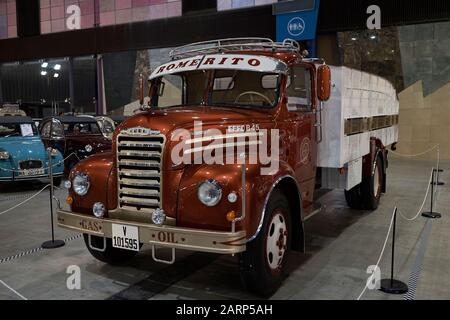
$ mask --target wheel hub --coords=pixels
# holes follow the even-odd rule
[[[273,270],[276,270],[280,267],[287,249],[288,232],[286,222],[281,212],[277,212],[273,217],[269,225],[266,243],[266,256],[269,267]]]

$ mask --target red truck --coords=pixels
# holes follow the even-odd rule
[[[382,194],[386,190],[387,146],[395,143],[398,133],[398,102],[392,86],[384,79],[346,68],[331,68],[319,59],[308,59],[303,56],[297,43],[291,39],[280,43],[258,38],[244,39],[240,38],[203,42],[180,47],[171,52],[171,61],[155,69],[149,79],[149,102],[144,105],[143,80],[140,84],[142,112],[124,121],[114,132],[112,152],[92,156],[76,165],[69,175],[67,202],[71,210],[58,209],[58,226],[83,234],[88,249],[95,258],[113,264],[126,262],[137,254],[143,244],[151,246],[153,259],[159,262],[171,263],[175,261],[177,249],[237,255],[244,285],[251,291],[263,295],[272,294],[280,285],[285,275],[290,250],[305,251],[304,221],[317,212],[314,196],[316,187],[344,189],[349,205],[354,208],[375,210]],[[161,247],[172,249],[171,259],[162,259],[157,250]]]

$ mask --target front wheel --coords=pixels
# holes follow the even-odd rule
[[[138,252],[115,248],[112,245],[111,239],[107,238],[106,241],[106,246],[104,251],[99,251],[91,248],[89,244],[89,235],[83,234],[84,239],[86,246],[93,257],[100,261],[113,265],[120,265],[128,262],[136,256]],[[103,238],[94,236],[91,236],[92,244],[97,248],[103,248]]]
[[[240,254],[240,268],[241,278],[246,288],[257,295],[268,296],[272,294],[278,289],[286,275],[286,268],[287,264],[291,238],[291,224],[289,203],[285,195],[276,189],[271,196],[266,208],[262,229],[256,238],[247,244],[247,249],[244,253]]]

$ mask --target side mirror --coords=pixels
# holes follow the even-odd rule
[[[324,65],[319,66],[317,72],[317,95],[319,100],[322,101],[328,101],[330,97],[331,93],[331,71],[330,67],[324,64]]]
[[[142,74],[140,74],[139,81],[139,102],[142,107],[144,104],[144,79]]]

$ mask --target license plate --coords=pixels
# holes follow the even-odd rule
[[[112,243],[113,247],[128,250],[135,251],[139,251],[139,234],[138,227],[133,226],[116,224],[112,224]]]
[[[26,169],[19,171],[19,176],[36,176],[43,175],[45,172],[46,171],[42,168],[38,169]]]

